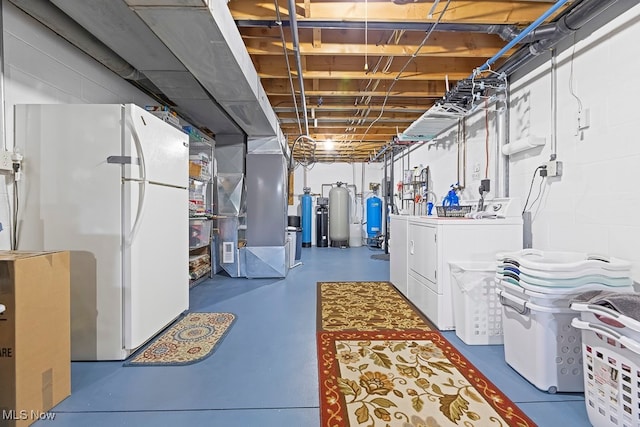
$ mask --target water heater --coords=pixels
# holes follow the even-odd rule
[[[342,186],[344,183],[338,182],[336,186],[331,189],[329,193],[329,233],[330,243],[332,247],[347,247],[349,240],[349,211],[350,199],[348,190]]]

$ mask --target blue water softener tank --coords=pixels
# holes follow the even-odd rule
[[[309,187],[305,187],[303,190],[304,193],[301,199],[302,209],[302,247],[312,247],[311,238],[312,232],[311,228],[312,220],[312,197],[310,193],[311,189]]]
[[[373,196],[367,199],[366,210],[367,234],[369,239],[372,239],[379,235],[381,231],[382,221],[382,203],[381,199],[375,196]]]

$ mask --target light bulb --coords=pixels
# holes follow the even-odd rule
[[[368,70],[368,64],[369,63],[365,62],[364,67],[364,71],[367,72]]]

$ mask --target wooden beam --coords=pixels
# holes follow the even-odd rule
[[[373,56],[402,56],[406,57],[415,54],[424,37],[424,32],[405,31],[398,44],[386,44],[391,31],[369,31],[369,37],[370,43],[365,47],[361,30],[339,30],[323,29],[321,43],[315,33],[321,29],[299,29],[299,47],[302,55],[322,55],[345,56],[362,55],[367,54]],[[434,32],[429,40],[418,52],[417,56],[462,57],[491,57],[508,43],[496,35],[488,34],[453,33]],[[243,28],[241,32],[246,47],[251,55],[278,55],[282,53],[281,39],[278,29],[252,28]],[[293,49],[290,32],[286,32],[285,37],[288,49]],[[505,53],[507,57],[511,55],[514,49]]]
[[[314,79],[311,81],[305,81],[305,88],[310,88],[306,91],[311,94],[314,92],[319,93],[324,92],[330,95],[339,95],[342,93],[346,95],[360,95],[384,96],[391,86],[392,82],[387,80],[379,82],[376,86],[375,81],[367,80],[324,80]],[[435,97],[441,97],[446,91],[446,85],[444,80],[442,81],[397,81],[393,86],[392,91],[395,93],[417,93],[416,96]],[[288,79],[270,79],[266,78],[261,80],[264,90],[270,95],[275,95],[290,94],[290,85]]]
[[[365,72],[362,68],[362,57],[310,56],[303,56],[304,77],[310,79],[325,79],[368,80],[372,79],[389,80],[395,79],[399,71],[407,62],[405,58],[395,58],[389,68],[388,73],[376,72]],[[413,60],[400,77],[401,80],[444,80],[447,75],[450,80],[460,80],[469,77],[473,70],[484,63],[487,58],[432,58],[418,57]],[[256,56],[252,58],[258,74],[261,78],[279,78],[288,79],[288,73],[284,59],[280,56]]]
[[[532,22],[549,9],[551,1],[463,0],[453,0],[442,18],[441,22],[496,24]],[[431,18],[428,17],[433,1],[415,2],[407,4],[395,4],[390,1],[371,2],[367,4],[367,19],[371,22],[409,21],[420,22],[433,22],[438,18],[447,2],[441,1]],[[359,21],[365,18],[365,2],[356,0],[350,1],[314,0],[310,5],[310,14],[314,20]],[[234,19],[250,20],[275,19],[274,3],[266,0],[257,1],[245,0],[234,0],[229,6]],[[300,21],[311,18],[299,18]],[[558,13],[564,11],[565,5]]]
[[[304,0],[304,17],[306,18],[310,18],[311,16],[311,9],[310,0]]]
[[[314,54],[315,53],[319,52],[317,51],[322,48],[322,30],[319,28],[314,28],[313,31],[313,37],[312,46],[314,50]]]

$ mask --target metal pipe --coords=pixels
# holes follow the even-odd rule
[[[491,58],[484,63],[483,65],[476,69],[470,78],[477,74],[490,68],[490,66],[500,58],[510,49],[523,39],[533,30],[545,21],[550,16],[570,0],[558,0],[554,5],[528,26],[516,37]]]
[[[514,72],[536,56],[549,49],[555,45],[568,35],[576,31],[612,5],[618,0],[584,0],[576,5],[565,15],[554,24],[550,24],[551,29],[543,29],[550,33],[550,37],[536,42],[527,47],[521,48],[506,61],[497,71],[509,75]]]
[[[493,184],[495,191],[495,196],[499,198],[504,198],[509,196],[509,157],[502,154],[502,148],[508,141],[508,128],[509,112],[507,100],[507,93],[503,92],[498,95],[496,101],[496,136],[497,140],[496,147],[496,160],[495,183]]]
[[[277,1],[278,0],[274,0],[275,6],[276,15],[283,48],[283,51],[285,58],[292,97],[294,105],[299,132],[302,133],[302,127],[300,121],[300,116],[298,108],[292,76],[288,56],[285,37],[281,19],[279,5]],[[293,153],[290,154],[293,156]]]
[[[555,29],[556,30],[552,37],[537,42],[530,46],[530,50],[533,55],[538,55],[551,48],[567,35],[573,33],[583,26],[597,15],[601,13],[618,0],[586,0],[576,5],[572,10],[556,22]]]
[[[289,21],[291,26],[292,39],[294,52],[295,52],[296,65],[299,81],[301,102],[304,113],[304,119],[306,135],[309,135],[309,128],[307,106],[304,85],[299,45],[298,32],[298,28],[296,16],[296,9],[295,0],[288,0]]]
[[[461,23],[440,23],[437,27],[439,32],[469,32],[487,34],[497,34],[504,38],[512,32],[518,33],[516,26],[509,24],[493,24],[489,25],[485,24]],[[406,22],[376,22],[368,21],[366,24],[369,30],[388,30],[429,31],[435,24],[431,23],[404,21]],[[297,23],[298,28],[344,29],[365,29],[365,21],[342,21],[310,20],[306,19]],[[261,27],[272,28],[278,25],[276,21],[272,20],[241,20],[235,20],[237,27]],[[283,27],[290,24],[282,22]]]

